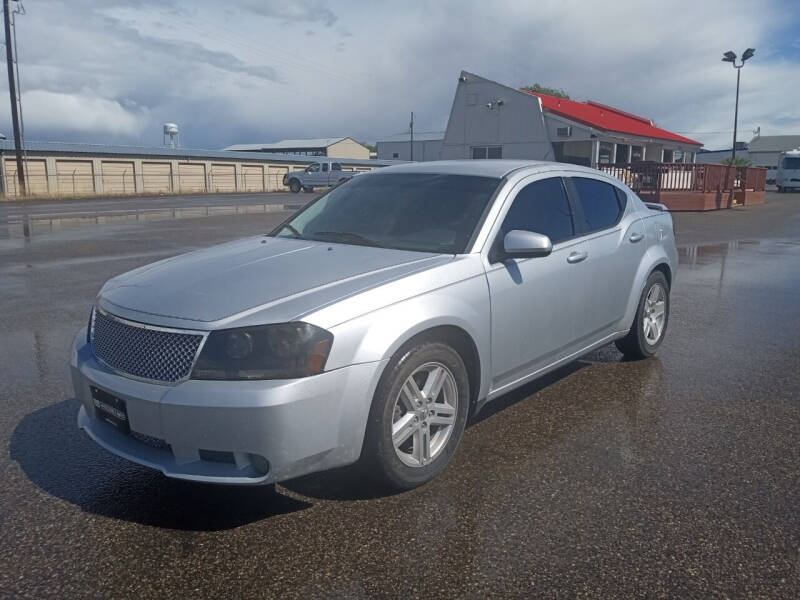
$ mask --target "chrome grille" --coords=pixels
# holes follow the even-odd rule
[[[94,354],[102,361],[119,372],[138,378],[162,382],[174,383],[186,378],[190,375],[197,352],[203,339],[203,334],[183,333],[119,320],[95,310],[92,318],[91,343]]]

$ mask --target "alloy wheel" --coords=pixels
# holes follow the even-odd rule
[[[649,345],[653,345],[657,343],[661,337],[663,332],[666,319],[666,291],[662,284],[658,283],[653,285],[648,293],[645,301],[643,319],[643,331],[645,339]]]
[[[458,405],[458,390],[454,376],[446,366],[437,362],[431,362],[420,366],[406,379],[395,401],[392,416],[392,440],[396,454],[403,464],[412,467],[422,467],[434,461],[444,449],[454,429]]]

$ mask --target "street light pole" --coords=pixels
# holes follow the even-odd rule
[[[734,129],[733,136],[732,155],[731,159],[735,162],[736,154],[736,147],[738,120],[738,109],[740,82],[741,69],[746,61],[754,55],[756,49],[748,48],[742,55],[740,64],[736,65],[736,54],[731,51],[725,52],[722,59],[723,62],[730,62],[737,72],[736,96],[735,101]]]
[[[732,160],[735,161],[736,155],[736,144],[737,134],[738,114],[739,91],[740,83],[740,77],[742,64],[736,67],[737,73],[736,95],[735,106],[734,129],[733,137],[732,154]]]

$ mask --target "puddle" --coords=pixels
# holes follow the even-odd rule
[[[298,210],[303,204],[286,204],[262,203],[260,204],[218,205],[130,210],[115,210],[99,212],[86,212],[62,213],[55,215],[29,215],[9,217],[7,221],[0,223],[0,240],[28,240],[38,235],[71,228],[138,223],[213,216],[259,214]]]
[[[743,250],[747,250],[760,245],[761,241],[740,240],[728,241],[730,242],[711,244],[695,244],[683,245],[678,247],[679,260],[680,265],[705,265],[721,261],[728,257],[736,254]]]

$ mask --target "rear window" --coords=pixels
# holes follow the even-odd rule
[[[619,220],[625,207],[626,195],[612,185],[598,180],[579,177],[573,177],[572,181],[578,194],[580,204],[582,208],[584,221],[583,231],[587,233],[613,227]]]

